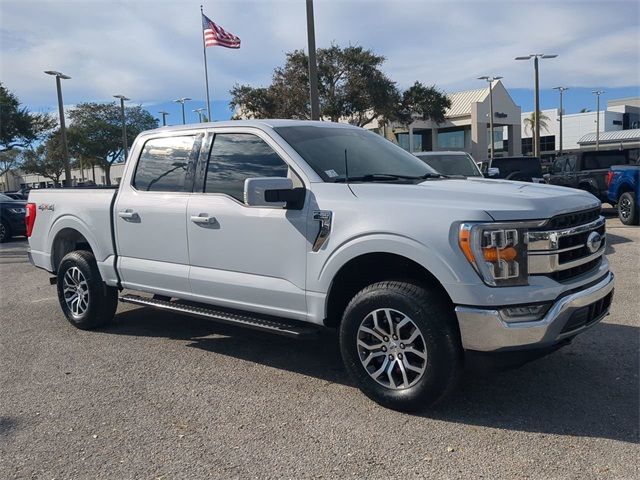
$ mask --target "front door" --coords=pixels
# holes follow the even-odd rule
[[[194,170],[204,134],[176,132],[172,135],[148,139],[141,148],[138,162],[128,184],[121,185],[116,204],[114,216],[121,280],[124,287],[139,290],[179,297],[191,293],[188,277],[189,263],[186,227],[186,211],[193,184]]]
[[[187,209],[187,227],[190,265],[190,281],[193,294],[203,302],[257,312],[302,319],[306,316],[305,286],[307,241],[306,234],[308,199],[303,210],[290,210],[280,207],[249,207],[244,204],[244,182],[246,178],[265,177],[288,177],[293,179],[295,186],[304,186],[301,178],[284,159],[285,155],[271,139],[258,130],[228,130],[216,132],[202,183],[202,192],[191,197]]]

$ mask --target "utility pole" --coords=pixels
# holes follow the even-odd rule
[[[157,112],[160,113],[162,117],[162,125],[165,126],[166,126],[166,116],[170,114],[168,113],[170,112],[162,111]]]
[[[63,103],[61,85],[61,79],[71,79],[71,77],[60,72],[56,71],[45,71],[45,73],[56,77],[56,84],[59,112],[61,136],[63,151],[65,178],[64,185],[68,187],[72,186],[71,172],[68,147]]]
[[[183,125],[186,124],[185,107],[185,102],[191,100],[191,98],[187,97],[184,97],[174,100],[175,103],[179,103],[181,104]]]
[[[596,151],[599,151],[599,145],[600,127],[599,129],[600,121],[600,96],[606,92],[601,90],[597,90],[592,92],[592,93],[596,95],[597,99],[597,105],[596,128]]]
[[[489,84],[490,110],[490,118],[489,122],[490,136],[490,154],[489,163],[488,167],[490,168],[494,157],[494,126],[493,122],[494,116],[493,105],[492,90],[492,86],[493,82],[503,78],[502,76],[482,76],[477,78],[480,80],[486,80]]]
[[[131,100],[123,95],[119,94],[120,95],[114,95],[114,98],[120,99],[121,115],[122,126],[123,146],[123,156],[125,161],[126,161],[128,154],[127,136],[126,129],[126,122],[125,107],[124,102],[129,100]]]
[[[554,89],[558,90],[560,95],[559,120],[559,154],[562,155],[563,151],[563,92],[569,89],[568,87],[557,86],[559,87],[554,87]]]
[[[515,57],[515,60],[527,60],[534,59],[534,101],[535,105],[534,118],[533,147],[534,145],[534,156],[539,157],[540,155],[540,130],[539,126],[540,124],[539,87],[539,58],[546,59],[555,58],[559,55],[553,54],[530,54],[526,56]]]
[[[313,0],[306,0],[307,27],[308,39],[308,55],[309,63],[308,68],[309,72],[310,90],[311,120],[320,120],[320,115],[318,89],[318,77],[316,53],[314,19]]]

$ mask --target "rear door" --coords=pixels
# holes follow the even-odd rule
[[[255,129],[226,128],[215,132],[209,162],[204,162],[205,169],[200,193],[194,193],[189,202],[187,210],[187,223],[189,254],[191,266],[190,277],[192,291],[198,300],[213,304],[300,319],[306,318],[305,280],[306,276],[307,222],[309,194],[302,210],[288,210],[280,206],[250,207],[244,203],[244,182],[246,178],[265,177],[290,177],[296,187],[306,186],[302,178],[286,160],[287,154],[265,133]],[[201,222],[202,217],[209,219],[206,223]]]
[[[128,183],[121,185],[114,210],[114,219],[119,259],[118,265],[123,287],[180,297],[191,292],[188,277],[189,265],[186,225],[186,208],[193,186],[195,167],[203,141],[204,133],[200,132],[174,132],[168,135],[148,138],[140,148],[136,165]]]

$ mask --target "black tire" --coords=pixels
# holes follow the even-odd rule
[[[61,261],[57,271],[57,289],[59,302],[66,317],[72,325],[80,329],[86,330],[93,329],[108,324],[114,317],[118,301],[118,292],[116,288],[107,286],[101,278],[94,255],[88,251],[75,251],[66,255]],[[76,276],[85,282],[79,281],[80,288],[87,292],[85,305],[84,301],[80,306],[87,305],[83,308],[79,308],[78,304],[71,302],[71,306],[65,298],[65,288],[73,284],[72,279]],[[67,298],[71,298],[74,292],[70,291]],[[65,277],[68,273],[69,277],[65,285]]]
[[[453,307],[442,299],[442,293],[412,283],[399,281],[385,281],[368,286],[357,294],[346,307],[340,327],[340,345],[343,361],[347,370],[361,391],[370,398],[381,405],[395,410],[406,411],[423,410],[434,405],[445,398],[456,387],[463,365],[463,352]],[[393,388],[381,384],[369,373],[361,360],[360,355],[368,351],[358,348],[359,329],[376,309],[391,309],[396,313],[401,313],[409,318],[422,335],[420,340],[426,351],[426,358],[421,368],[425,369],[421,376],[417,377],[402,388]],[[396,359],[392,372],[399,376],[400,370],[398,364],[400,360]],[[380,350],[386,352],[405,346],[401,344]],[[386,354],[376,360],[386,363]],[[395,350],[397,358],[403,358],[399,350]],[[405,350],[404,358],[412,352]]]
[[[11,228],[9,224],[3,220],[0,220],[0,243],[3,243],[7,241],[12,238],[12,233]]]
[[[633,192],[625,192],[620,197],[618,201],[618,215],[621,222],[626,225],[639,225],[639,212],[637,203]]]

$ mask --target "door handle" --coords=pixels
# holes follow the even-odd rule
[[[120,218],[127,219],[136,219],[139,217],[138,213],[130,209],[126,209],[128,210],[120,211],[119,210],[118,215]]]
[[[190,219],[193,223],[200,224],[206,224],[206,225],[215,223],[215,217],[212,217],[206,214],[201,214],[197,216],[191,216]]]

